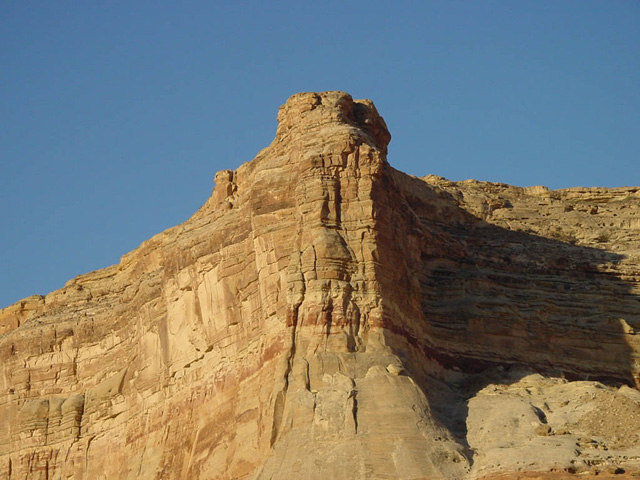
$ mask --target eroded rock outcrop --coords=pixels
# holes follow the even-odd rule
[[[182,478],[197,479],[374,478],[419,479],[511,478],[533,472],[559,479],[574,472],[633,474],[640,466],[640,440],[631,425],[640,421],[639,376],[640,188],[552,190],[476,182],[451,182],[438,177],[415,178],[394,170],[385,160],[390,133],[372,103],[340,92],[294,94],[280,110],[276,139],[251,162],[216,174],[213,195],[191,219],[148,240],[114,266],[79,277],[47,296],[32,296],[0,311],[0,478]],[[614,406],[621,416],[597,417],[603,406]],[[620,429],[599,427],[620,420]]]

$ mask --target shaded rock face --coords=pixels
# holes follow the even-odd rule
[[[109,268],[78,277],[45,297],[32,296],[0,311],[0,478],[66,479],[135,478],[235,479],[336,478],[369,479],[565,478],[573,473],[634,475],[640,466],[639,342],[640,316],[640,188],[547,190],[477,182],[451,182],[438,177],[415,178],[396,171],[385,161],[390,133],[372,103],[338,92],[294,94],[280,110],[276,139],[251,162],[216,174],[213,195],[191,219],[150,239]]]

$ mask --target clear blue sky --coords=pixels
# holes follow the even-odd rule
[[[74,276],[119,262],[120,256],[150,236],[187,219],[209,196],[215,171],[237,167],[270,143],[275,133],[277,108],[294,92],[343,89],[357,98],[372,98],[393,133],[388,159],[396,168],[420,176],[432,173],[456,180],[471,178],[522,185],[544,184],[550,187],[640,185],[640,1],[363,1],[285,2],[199,1],[3,1],[0,10],[0,168],[0,308],[31,294],[46,294]]]

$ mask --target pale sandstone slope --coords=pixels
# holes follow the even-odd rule
[[[621,405],[636,422],[640,403],[635,390],[620,385],[638,383],[640,225],[638,188],[552,191],[476,182],[452,182],[436,177],[414,178],[393,170],[385,160],[390,134],[371,101],[354,101],[344,92],[294,94],[280,110],[276,137],[271,145],[237,170],[218,172],[212,197],[189,221],[154,237],[121,259],[120,264],[76,278],[45,297],[33,296],[0,311],[0,478],[77,479],[122,478],[257,478],[262,479],[327,478],[459,479],[531,471],[561,476],[559,472],[634,471],[640,458],[637,436],[621,427],[612,432],[589,421],[598,404]],[[578,445],[594,438],[609,454],[595,457]],[[575,406],[583,416],[561,412]],[[605,380],[611,387],[584,380]]]

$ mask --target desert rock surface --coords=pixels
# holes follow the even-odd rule
[[[251,162],[216,174],[213,195],[187,222],[157,235],[123,257],[119,264],[78,277],[46,296],[31,296],[0,311],[0,479],[59,479],[494,479],[640,478],[640,187],[549,189],[472,181],[452,182],[438,176],[413,177],[393,169],[386,160],[390,133],[370,100],[354,100],[344,92],[294,94],[279,110],[276,139]]]

